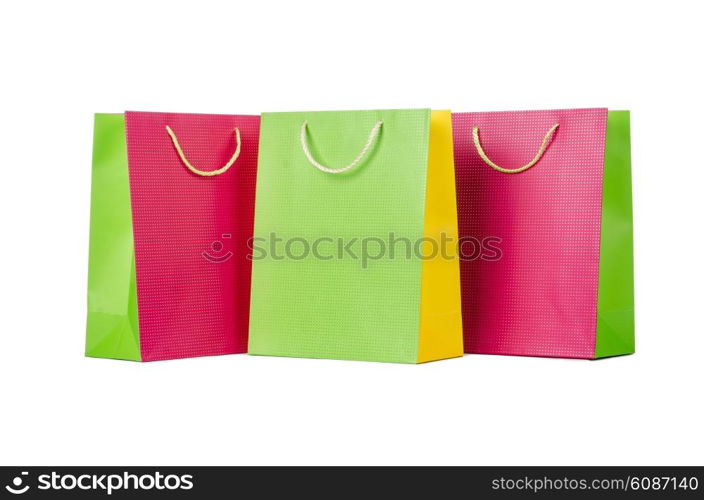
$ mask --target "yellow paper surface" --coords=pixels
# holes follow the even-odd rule
[[[420,325],[418,352],[418,363],[463,355],[459,259],[457,257],[457,246],[458,234],[451,115],[450,111],[432,111],[431,116],[429,151],[429,163],[427,179],[424,235],[426,239],[424,246],[424,256],[434,256],[423,260],[422,268]],[[448,242],[443,245],[442,232]],[[432,239],[436,244],[427,243]],[[442,246],[446,250],[443,257]]]

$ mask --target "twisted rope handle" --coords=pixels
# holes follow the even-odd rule
[[[336,169],[329,168],[321,164],[314,159],[309,150],[306,134],[307,126],[307,121],[304,121],[301,127],[300,134],[300,138],[302,149],[308,160],[312,165],[323,172],[336,174],[344,172],[351,169],[361,162],[370,149],[384,121],[378,121],[373,127],[370,132],[366,143],[361,151],[355,159],[349,164],[343,167]]]
[[[191,164],[186,157],[181,147],[175,134],[167,124],[166,130],[170,136],[177,152],[185,166],[193,173],[198,175],[207,177],[219,175],[227,171],[237,159],[239,157],[241,149],[241,139],[239,129],[235,128],[235,133],[237,144],[236,150],[228,162],[222,168],[212,171],[203,171],[198,169]]]
[[[479,155],[485,163],[497,171],[510,174],[522,172],[534,166],[538,162],[545,152],[555,131],[559,126],[558,122],[552,126],[545,136],[538,151],[531,161],[524,166],[514,169],[508,169],[498,166],[488,158],[481,145],[479,138],[479,126],[474,126],[472,130],[473,141]]]

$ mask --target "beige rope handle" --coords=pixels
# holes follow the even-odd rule
[[[329,168],[321,164],[315,160],[309,150],[306,135],[307,125],[307,121],[304,121],[301,127],[300,134],[301,145],[304,153],[310,163],[315,167],[323,172],[336,174],[344,172],[351,169],[361,162],[371,147],[375,138],[376,138],[383,123],[383,121],[378,121],[372,128],[370,132],[366,143],[361,151],[355,159],[349,164],[343,167],[336,169]]]
[[[488,158],[481,145],[479,138],[479,126],[474,126],[472,130],[473,141],[479,155],[485,163],[497,171],[510,174],[522,172],[534,166],[538,162],[545,152],[555,131],[560,126],[557,122],[546,134],[537,153],[530,162],[523,166],[515,169],[508,169],[498,166]]]
[[[240,155],[241,147],[241,139],[239,129],[235,128],[235,133],[237,144],[236,150],[228,162],[222,168],[212,171],[203,171],[198,169],[191,164],[186,157],[181,147],[175,134],[167,124],[166,130],[170,136],[176,150],[182,161],[189,170],[195,174],[206,177],[219,175],[227,171],[234,163]]]

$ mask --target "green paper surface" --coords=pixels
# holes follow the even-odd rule
[[[124,115],[118,114],[95,114],[91,199],[91,209],[88,290],[88,310],[85,352],[87,356],[141,361],[139,341],[134,253]]]
[[[603,180],[603,189],[599,276],[595,357],[599,358],[633,353],[635,349],[634,322],[632,196],[631,185],[630,120],[630,113],[626,111],[609,111],[607,121],[606,144]]]
[[[278,259],[270,254],[253,262],[249,347],[250,354],[413,363],[417,362],[422,261],[414,255],[409,258],[390,258],[389,252],[364,266],[360,255],[362,243],[354,238],[377,238],[388,241],[390,232],[414,242],[423,238],[430,110],[407,110],[288,113],[266,113],[262,114],[255,217],[255,245],[263,245],[268,251],[271,232],[286,242],[300,237],[311,243],[321,237],[331,237],[335,242],[320,244],[318,256],[336,255],[330,259],[318,259],[311,254],[301,259]],[[301,125],[308,121],[307,137],[312,155],[319,162],[331,168],[338,168],[350,163],[361,151],[374,124],[381,119],[384,124],[369,153],[359,165],[344,174],[325,173],[315,168],[304,155],[300,140]],[[340,259],[337,244],[340,240],[353,243],[350,247],[361,258],[355,259],[345,254]],[[303,244],[299,241],[291,245],[292,254],[303,255]],[[405,246],[399,243],[397,251],[405,256]],[[368,239],[369,254],[376,253]]]

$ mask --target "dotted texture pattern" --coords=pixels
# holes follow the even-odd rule
[[[366,270],[361,259],[361,238],[378,238],[387,242],[389,233],[416,243],[423,235],[430,117],[430,110],[277,113],[263,113],[257,191],[255,236],[271,243],[272,232],[284,242],[278,245],[278,258],[266,243],[267,257],[253,262],[251,318],[249,354],[416,363],[418,349],[421,273],[422,261],[418,258],[389,257],[389,253],[369,262]],[[329,174],[316,169],[307,159],[302,149],[299,134],[303,122],[308,121],[308,139],[312,155],[322,164],[334,168],[348,164],[361,150],[372,127],[382,119],[383,125],[369,153],[359,165],[344,174]],[[318,239],[317,259],[310,250],[306,257],[302,239],[312,245]],[[344,242],[358,258],[339,252],[338,241]],[[378,255],[379,243],[369,244],[369,254]],[[295,242],[289,245],[289,258],[281,258],[286,242]],[[404,254],[402,242],[397,252]]]
[[[487,237],[500,237],[501,259],[492,261],[481,257],[461,261],[462,300],[465,352],[495,354],[583,358],[594,358],[604,152],[607,109],[576,109],[532,111],[474,113],[452,113],[456,172],[459,236],[481,240]],[[556,122],[560,125],[544,155],[533,168],[518,174],[505,174],[494,170],[479,157],[472,139],[472,127],[479,126],[481,144],[490,160],[505,168],[519,168],[534,156],[545,134]],[[472,254],[471,244],[467,243],[463,254]]]
[[[246,352],[248,326],[251,261],[247,259],[248,241],[252,234],[260,117],[250,116],[125,112],[135,252],[141,354],[144,361]],[[241,154],[230,170],[218,176],[204,177],[191,173],[181,161],[166,130],[167,125],[173,129],[186,156],[193,165],[202,170],[217,170],[229,160],[236,148],[234,129],[238,127],[241,134]]]

